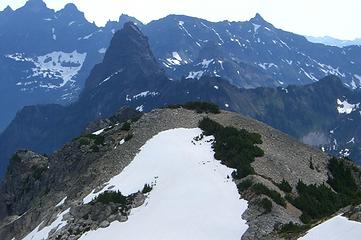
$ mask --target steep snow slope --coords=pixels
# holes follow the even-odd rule
[[[146,239],[150,240],[169,239],[205,239],[209,240],[218,239],[238,240],[248,228],[245,221],[241,219],[241,215],[247,208],[247,201],[240,199],[236,186],[229,177],[233,170],[221,165],[219,161],[215,160],[212,148],[212,138],[205,138],[200,141],[195,141],[194,137],[199,136],[203,131],[197,129],[174,129],[162,132],[155,136],[146,143],[132,162],[118,175],[112,178],[101,191],[96,194],[92,193],[84,199],[84,203],[91,201],[96,195],[108,189],[119,190],[124,194],[130,194],[142,189],[145,183],[153,184],[153,189],[149,194],[145,204],[132,212],[127,222],[122,223],[115,221],[109,227],[90,232],[82,236],[81,240],[106,239]]]
[[[349,240],[359,240],[361,235],[361,223],[349,220],[345,217],[337,216],[315,227],[308,232],[305,236],[300,238],[299,240],[319,240],[323,239],[332,240],[338,240],[342,239]]]

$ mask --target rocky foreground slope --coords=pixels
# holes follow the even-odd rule
[[[128,123],[121,117],[121,112],[110,119],[99,121],[89,126],[86,133],[70,142],[51,156],[44,156],[28,151],[20,151],[13,157],[4,182],[1,186],[0,203],[0,239],[78,239],[88,232],[100,229],[108,229],[110,224],[130,222],[137,207],[141,206],[159,190],[156,185],[146,185],[141,189],[115,200],[119,196],[114,192],[112,197],[105,194],[100,198],[91,199],[88,195],[102,189],[104,184],[123,171],[125,167],[130,165],[141,148],[151,138],[165,130],[182,128],[191,129],[200,127],[199,123],[205,116],[211,125],[233,126],[237,129],[244,129],[249,133],[241,132],[233,136],[249,136],[242,140],[243,148],[253,145],[252,140],[260,136],[261,141],[249,149],[262,149],[251,164],[250,173],[240,176],[243,171],[232,174],[224,181],[234,180],[242,199],[248,200],[248,209],[243,213],[239,212],[239,221],[245,220],[248,227],[246,232],[238,238],[247,239],[295,239],[322,219],[332,216],[337,211],[314,214],[302,205],[299,196],[306,196],[300,189],[300,181],[306,186],[313,186],[310,196],[317,198],[319,193],[324,193],[323,198],[334,197],[335,192],[322,192],[315,186],[322,186],[328,189],[338,180],[338,174],[330,165],[330,156],[320,151],[303,144],[272,128],[255,120],[244,117],[235,113],[223,112],[216,114],[199,113],[181,108],[155,110],[142,116],[130,115]],[[355,193],[359,191],[360,182],[358,169],[350,163],[339,160],[347,176],[352,174],[353,183],[357,184]],[[355,220],[360,220],[357,208],[346,208],[342,212],[348,212],[348,216]],[[222,159],[223,164],[230,166],[231,153],[227,151],[222,153],[228,155],[229,159]],[[215,134],[215,143],[221,143],[224,132]],[[344,198],[350,195],[337,188],[333,189]],[[195,146],[203,137],[193,138],[192,142]],[[178,196],[187,199],[187,190]],[[220,154],[215,144],[216,157]],[[111,185],[109,190],[118,187]],[[357,201],[348,204],[358,205]],[[211,130],[204,127],[205,132]],[[341,208],[347,204],[337,206]],[[197,178],[191,175],[190,179]]]

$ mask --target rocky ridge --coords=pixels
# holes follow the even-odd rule
[[[16,238],[23,237],[42,222],[44,226],[51,222],[65,212],[64,219],[69,223],[58,232],[52,232],[49,239],[63,239],[56,236],[64,236],[68,239],[76,239],[88,230],[106,226],[114,220],[126,221],[128,214],[119,214],[117,205],[97,205],[91,206],[83,205],[82,199],[94,189],[98,189],[113,176],[117,174],[132,161],[141,146],[153,136],[162,131],[175,128],[192,128],[197,127],[200,120],[207,116],[225,126],[232,126],[261,134],[263,143],[259,146],[265,151],[264,156],[256,159],[252,165],[257,174],[247,177],[285,195],[276,185],[286,178],[295,192],[295,187],[300,179],[308,184],[326,184],[328,174],[327,167],[329,156],[320,151],[300,143],[284,134],[255,120],[244,117],[235,113],[225,112],[218,114],[198,114],[193,111],[182,109],[161,109],[144,114],[140,119],[132,123],[130,129],[124,128],[122,123],[115,121],[102,121],[111,123],[98,135],[90,136],[86,134],[74,140],[48,158],[29,152],[30,159],[43,159],[42,161],[35,160],[42,166],[47,166],[37,179],[30,178],[30,188],[27,192],[15,191],[11,187],[16,179],[8,177],[1,189],[2,193],[15,196],[13,205],[5,205],[9,201],[0,200],[1,209],[8,209],[1,214],[2,221],[0,235],[2,239],[12,239],[14,233],[13,229],[17,229]],[[289,203],[284,207],[274,203],[271,213],[264,214],[257,203],[261,197],[250,192],[244,192],[242,196],[249,201],[249,208],[243,217],[247,220],[249,228],[242,239],[282,239],[277,231],[277,226],[291,222],[300,223],[299,219],[301,212]],[[130,204],[132,208],[142,204],[146,195],[138,193],[135,201]],[[24,208],[17,207],[20,202],[16,199],[30,199]],[[17,166],[16,161],[10,165],[9,171],[13,172]],[[317,170],[309,168],[311,158]],[[122,144],[118,144],[129,135],[133,136]],[[18,156],[25,160],[25,156],[20,152]],[[23,174],[31,174],[30,170]],[[92,217],[94,213],[100,217]],[[96,213],[102,210],[100,216]]]

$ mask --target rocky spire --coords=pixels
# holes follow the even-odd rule
[[[103,64],[107,64],[116,66],[116,68],[137,67],[146,74],[159,71],[159,66],[154,57],[152,53],[149,45],[148,40],[134,23],[129,22],[124,24],[124,28],[120,31],[116,32],[106,53],[104,59]]]
[[[104,80],[108,78],[121,84],[129,84],[133,85],[140,84],[147,82],[149,76],[158,74],[162,72],[150,48],[147,37],[145,37],[138,27],[132,22],[128,22],[124,24],[124,28],[116,32],[104,57],[103,62],[97,65],[93,70],[86,83],[85,92],[98,87]]]

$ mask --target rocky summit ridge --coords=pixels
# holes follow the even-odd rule
[[[44,156],[28,151],[19,151],[11,162],[4,182],[0,188],[0,238],[5,240],[14,238],[20,239],[30,233],[39,225],[38,232],[46,226],[54,227],[51,223],[60,218],[67,222],[63,228],[50,232],[49,239],[77,239],[88,231],[107,227],[114,221],[126,222],[133,209],[143,204],[148,195],[140,192],[130,195],[126,204],[104,203],[84,204],[83,199],[94,189],[98,189],[130,164],[143,145],[152,137],[165,130],[180,128],[197,128],[200,121],[206,117],[224,126],[231,126],[261,135],[262,142],[259,146],[264,152],[264,156],[256,158],[252,165],[254,173],[244,178],[234,180],[237,185],[251,181],[253,185],[261,185],[285,198],[288,194],[297,194],[297,184],[301,181],[308,185],[312,184],[329,186],[328,181],[330,173],[328,166],[331,157],[321,151],[300,143],[296,140],[262,123],[235,113],[222,111],[218,114],[197,113],[194,111],[181,108],[169,109],[165,108],[151,111],[140,116],[128,114],[126,118],[117,116],[97,122],[89,127],[89,131],[102,127],[102,130],[94,134],[85,133],[67,144],[51,156]],[[241,197],[248,200],[248,208],[241,218],[246,219],[249,228],[241,239],[285,239],[279,230],[282,226],[291,222],[301,224],[302,211],[287,199],[283,206],[266,193],[259,193],[251,188],[246,190],[239,187]],[[258,202],[266,197],[272,203],[270,211],[265,213]],[[279,186],[285,180],[291,188],[289,192]]]

